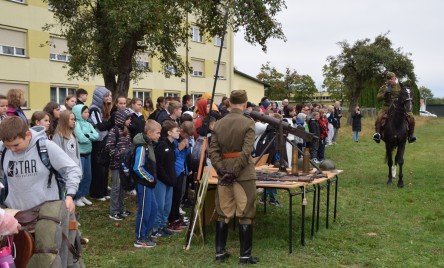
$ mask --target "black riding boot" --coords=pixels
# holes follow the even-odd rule
[[[228,224],[223,222],[217,221],[216,222],[216,261],[219,262],[223,262],[231,255],[225,250],[228,233]]]
[[[377,143],[380,143],[381,137],[380,133],[381,125],[381,121],[378,117],[375,123],[375,132],[373,136],[373,140]]]
[[[260,261],[259,260],[258,258],[254,257],[251,256],[252,248],[253,231],[253,227],[252,224],[240,224],[239,227],[240,250],[240,264],[255,264]]]

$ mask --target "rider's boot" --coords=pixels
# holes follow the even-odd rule
[[[375,132],[373,136],[373,140],[377,143],[380,143],[381,137],[380,133],[381,123],[381,119],[378,117],[375,123]]]
[[[416,140],[416,138],[414,134],[415,122],[414,117],[410,115],[407,118],[409,128],[408,131],[408,142],[411,143],[415,142]]]

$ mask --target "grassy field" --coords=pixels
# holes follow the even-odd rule
[[[363,119],[363,128],[359,143],[353,143],[351,128],[346,126],[340,129],[340,135],[337,145],[327,147],[326,157],[335,161],[337,168],[345,171],[340,177],[337,222],[330,222],[330,229],[325,229],[325,213],[321,213],[321,228],[314,238],[310,239],[309,227],[306,227],[306,247],[299,245],[300,229],[300,198],[295,199],[296,208],[294,212],[294,245],[293,254],[288,254],[288,196],[286,192],[279,192],[279,198],[284,208],[268,207],[266,215],[259,206],[254,230],[253,253],[260,258],[260,263],[255,267],[287,267],[291,266],[308,267],[444,267],[444,187],[442,171],[440,167],[444,162],[444,119],[440,118],[417,118],[417,143],[407,145],[405,156],[404,175],[405,188],[401,189],[396,188],[396,180],[392,186],[386,186],[388,170],[384,160],[384,144],[375,144],[371,139],[373,132],[373,120]],[[208,228],[207,244],[194,240],[189,251],[183,250],[184,234],[180,233],[161,241],[155,249],[137,249],[133,248],[134,230],[134,214],[122,222],[120,227],[115,227],[115,221],[108,219],[108,202],[101,203],[97,202],[93,206],[78,209],[81,213],[81,227],[83,234],[91,240],[84,250],[84,257],[87,267],[203,267],[216,266],[214,262],[214,226]],[[227,246],[233,257],[220,267],[237,266],[239,253],[238,232],[230,232]],[[126,199],[126,206],[135,212],[135,198]],[[307,211],[311,210],[312,194],[309,193]],[[310,223],[311,215],[306,215],[306,226]],[[325,201],[323,203],[321,212],[325,211]]]

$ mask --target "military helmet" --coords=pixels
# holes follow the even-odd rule
[[[323,161],[322,162],[319,166],[319,168],[323,171],[334,171],[332,172],[336,171],[336,169],[335,165],[333,161],[329,159],[327,159]]]
[[[391,79],[396,76],[394,72],[387,72],[386,77],[387,80]]]

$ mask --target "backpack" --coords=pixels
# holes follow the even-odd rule
[[[41,137],[36,143],[37,148],[39,157],[42,162],[49,171],[50,171],[48,177],[47,188],[51,188],[53,174],[55,176],[59,192],[59,196],[60,200],[65,200],[65,183],[62,177],[58,172],[58,171],[53,168],[50,162],[49,156],[46,144],[47,137]],[[6,177],[6,173],[3,179],[4,188],[0,195],[0,203],[4,202],[8,194],[8,185]],[[1,163],[0,169],[3,169],[4,159],[6,152],[7,148],[5,146],[1,152],[0,161],[0,165]]]
[[[126,191],[130,191],[130,190],[134,189],[135,181],[134,176],[138,176],[137,175],[133,170],[133,168],[135,160],[135,153],[137,146],[132,143],[131,143],[129,147],[121,151],[119,155],[119,169],[120,181],[122,189]]]
[[[80,267],[85,267],[81,258],[82,252],[82,247],[80,241],[80,235],[78,228],[77,220],[74,214],[67,211],[65,202],[61,200],[56,200],[52,201],[48,201],[27,210],[20,211],[14,216],[22,227],[19,234],[14,240],[17,248],[17,253],[15,262],[18,267],[55,267],[67,267],[71,268]]]
[[[106,135],[102,141],[101,140],[100,145],[98,149],[96,163],[102,166],[109,166],[110,162],[111,162],[111,158],[109,150],[106,149],[106,145],[111,129]],[[118,141],[119,133],[117,127],[113,127],[113,130],[115,134],[115,141],[114,145],[115,147]]]

